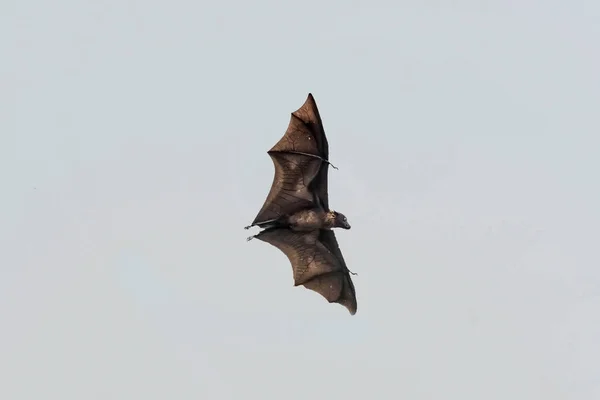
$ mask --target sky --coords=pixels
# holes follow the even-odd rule
[[[73,1],[7,0],[0,4],[0,271],[0,399],[327,399],[588,400],[600,397],[600,300],[599,209],[600,7],[596,1],[307,1],[300,3],[268,1]],[[310,91],[315,96],[330,144],[330,161],[340,169],[329,171],[330,206],[346,214],[353,229],[336,234],[354,281],[359,306],[356,316],[302,287],[294,288],[291,268],[283,253],[265,243],[245,240],[253,231],[243,231],[260,209],[272,182],[273,166],[266,152],[285,133],[291,112],[301,106]]]

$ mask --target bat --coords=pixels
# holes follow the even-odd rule
[[[247,239],[250,240],[255,238],[272,245],[282,251],[290,262],[293,270],[294,286],[302,285],[306,288],[321,294],[329,303],[337,303],[345,306],[352,316],[358,311],[355,290],[350,274],[355,275],[347,267],[332,228],[351,229],[346,216],[329,208],[328,193],[328,169],[330,165],[337,170],[329,161],[328,143],[317,106],[313,96],[309,94],[304,104],[297,110],[293,112],[287,129],[282,138],[267,152],[273,162],[275,170],[272,186],[264,203],[253,222],[246,229],[257,226],[263,230]]]

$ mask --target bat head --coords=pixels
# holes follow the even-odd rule
[[[333,227],[337,227],[345,229],[350,229],[351,227],[346,217],[346,216],[341,213],[334,211],[333,212],[334,220]]]

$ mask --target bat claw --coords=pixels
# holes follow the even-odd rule
[[[336,170],[338,170],[338,168],[332,164],[333,163],[328,162],[331,167]]]
[[[353,275],[357,276],[358,274],[349,270],[348,270],[351,275]]]
[[[255,236],[251,236],[249,237],[245,240],[250,241],[255,238]]]
[[[251,228],[253,226],[251,225],[244,227],[245,230],[247,230]]]

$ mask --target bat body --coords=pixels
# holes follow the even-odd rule
[[[255,238],[268,243],[280,249],[287,257],[292,265],[295,286],[301,285],[322,295],[331,303],[338,303],[346,307],[352,315],[357,311],[356,295],[350,274],[338,245],[333,228],[351,229],[345,215],[329,209],[328,192],[328,181],[329,153],[327,141],[318,109],[313,97],[310,93],[304,105],[291,114],[290,122],[285,134],[268,152],[274,164],[275,173],[271,189],[261,209],[250,226],[245,227],[259,226],[263,231],[247,239]]]

